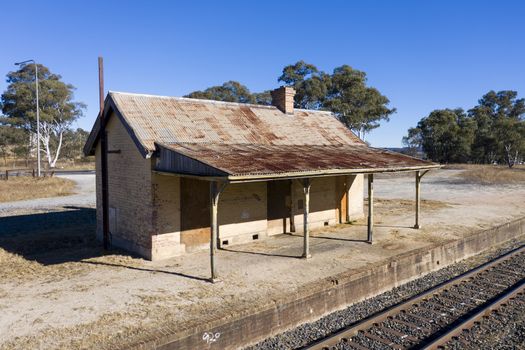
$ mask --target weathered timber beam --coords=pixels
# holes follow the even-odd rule
[[[373,195],[374,197],[373,186],[374,174],[369,174],[367,175],[368,179],[368,223],[367,238],[367,242],[371,244],[373,240],[373,229],[374,225],[373,212],[374,214],[373,205]]]

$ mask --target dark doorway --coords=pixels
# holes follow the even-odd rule
[[[291,213],[291,180],[284,180],[282,181],[269,181],[267,184],[267,206],[268,228],[268,234],[276,234],[289,232],[289,220]]]
[[[191,247],[209,243],[210,237],[210,197],[209,190],[210,186],[210,182],[187,178],[181,178],[181,243],[184,243],[191,251]]]

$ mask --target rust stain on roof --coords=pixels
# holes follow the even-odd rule
[[[300,172],[310,172],[324,170],[347,170],[356,169],[369,170],[380,169],[384,171],[406,168],[431,167],[436,166],[436,164],[401,154],[380,149],[372,148],[365,145],[318,145],[286,146],[243,144],[213,144],[191,143],[178,143],[176,144],[163,144],[159,146],[193,159],[199,160],[207,165],[233,176],[259,175]]]
[[[192,99],[111,92],[106,97],[105,112],[108,118],[111,110],[119,117],[144,156],[149,157],[158,149],[156,145],[198,161],[232,175],[264,174],[345,169],[407,169],[431,167],[436,164],[396,153],[369,147],[329,112],[296,109],[293,115],[283,114],[277,107]],[[93,154],[100,126],[97,121],[85,146],[86,153]]]
[[[135,132],[143,146],[150,151],[155,151],[154,142],[170,143],[177,142],[206,142],[226,144],[237,144],[248,143],[268,145],[313,145],[362,144],[364,143],[330,114],[325,112],[300,110],[292,116],[283,113],[275,107],[171,97],[153,96],[111,92],[110,97],[115,103],[119,111]],[[164,129],[170,132],[160,132]]]

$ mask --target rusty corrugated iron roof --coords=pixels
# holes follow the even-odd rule
[[[154,143],[195,142],[202,142],[226,144],[298,145],[324,145],[363,144],[363,142],[350,131],[329,112],[296,109],[293,115],[284,114],[274,106],[255,105],[183,98],[145,95],[115,92],[110,92],[106,100],[106,114],[110,108],[118,113],[143,149],[143,153],[151,154],[155,149]],[[95,134],[87,144],[86,151],[92,154],[96,139]]]
[[[363,145],[275,145],[241,144],[191,143],[177,143],[175,144],[159,144],[158,146],[202,163],[231,177],[254,177],[271,174],[316,173],[329,171],[333,173],[372,172],[380,172],[430,168],[438,166],[437,164],[386,150],[373,148]],[[160,171],[171,171],[169,163],[164,163],[161,159]]]
[[[213,169],[230,176],[265,176],[269,174],[336,172],[348,172],[393,171],[436,167],[436,164],[393,152],[369,147],[349,130],[329,112],[296,109],[293,115],[282,113],[277,107],[171,97],[111,92],[106,97],[104,113],[106,120],[114,114],[120,119],[143,155],[149,158],[160,146],[169,152],[163,154],[170,159],[159,159],[165,171],[174,171],[169,163],[175,164],[176,172],[182,173],[202,170],[201,164],[208,167],[207,173],[213,173]],[[93,154],[101,125],[98,119],[85,146],[85,153]]]

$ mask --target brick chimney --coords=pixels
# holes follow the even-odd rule
[[[284,113],[289,114],[294,114],[294,97],[296,92],[293,88],[289,87],[281,87],[272,91],[271,90],[272,105],[276,107]]]

